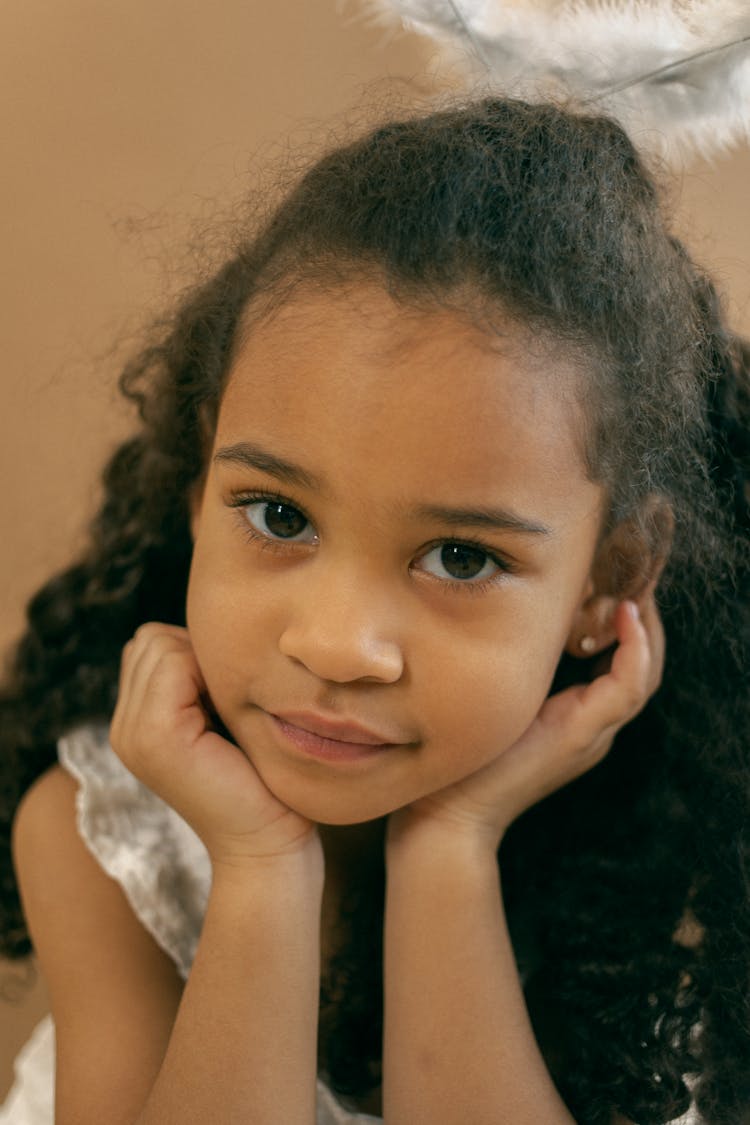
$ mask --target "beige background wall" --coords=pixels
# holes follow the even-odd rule
[[[424,81],[425,49],[411,37],[394,38],[355,19],[355,0],[278,0],[268,5],[236,0],[200,4],[190,0],[5,0],[0,13],[0,217],[3,249],[0,444],[0,645],[4,650],[21,627],[23,602],[50,570],[66,561],[95,498],[96,472],[105,451],[126,424],[112,389],[114,360],[106,354],[114,339],[126,336],[180,279],[169,271],[170,259],[184,265],[183,239],[195,221],[204,222],[240,196],[253,168],[275,158],[285,137],[305,144],[326,120],[361,102],[363,86],[389,74]],[[681,227],[701,259],[712,266],[730,297],[734,322],[750,334],[750,227],[747,216],[750,152],[747,147],[709,167],[699,163],[675,189]],[[9,1060],[44,1006],[41,988],[27,996],[19,985],[23,970],[0,968],[0,1097],[10,1078]],[[22,993],[22,1004],[2,998]]]

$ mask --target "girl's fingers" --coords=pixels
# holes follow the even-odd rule
[[[635,615],[630,608],[635,603],[625,602],[618,610],[622,617],[625,635],[618,630],[620,643],[613,659],[613,670],[619,653],[625,648],[625,652],[620,656],[620,661],[631,661],[630,667],[636,677],[642,677],[640,694],[642,698],[641,705],[657,691],[661,683],[664,664],[666,643],[664,630],[655,600],[654,592],[652,589],[639,607],[635,606]],[[627,638],[627,632],[635,620],[635,628]],[[628,646],[628,639],[636,643],[631,647]],[[635,670],[636,660],[640,666]]]
[[[593,683],[591,687],[607,692],[611,721],[621,725],[636,715],[661,685],[665,655],[665,634],[652,589],[639,607],[635,602],[627,601],[618,606],[615,621],[619,644],[613,656],[610,672]]]
[[[665,633],[653,591],[645,600],[641,610],[641,618],[650,642],[652,658],[651,675],[649,682],[649,695],[653,695],[660,687],[663,673],[666,647]]]
[[[140,627],[123,652],[123,670],[125,678],[124,687],[135,697],[142,699],[144,689],[151,677],[155,668],[167,652],[186,653],[191,650],[186,630],[177,631],[176,627],[162,626],[154,622]]]
[[[149,641],[134,666],[132,684],[133,700],[142,708],[158,712],[166,709],[171,713],[198,698],[201,688],[197,666],[191,649],[186,642],[167,636],[160,638],[156,637]]]
[[[623,602],[617,608],[615,620],[619,644],[614,653],[609,671],[583,687],[569,689],[571,707],[568,713],[571,741],[581,745],[587,745],[611,734],[640,711],[659,685],[664,654],[664,636],[656,609],[650,598],[643,618],[634,602]],[[559,698],[561,708],[567,692],[558,697],[550,697],[551,705]],[[553,721],[560,716],[549,715]]]
[[[112,720],[111,731],[114,742],[122,737],[124,742],[132,734],[132,730],[145,720],[152,728],[160,713],[166,716],[198,700],[203,684],[185,629],[153,623],[141,626],[123,651],[117,704]]]
[[[652,665],[652,646],[646,625],[641,617],[639,607],[633,601],[625,601],[617,607],[615,622],[619,643],[613,655],[610,674],[594,682],[594,686],[600,683],[610,688],[619,689],[620,696],[629,713],[646,697]],[[611,698],[616,698],[614,691]]]

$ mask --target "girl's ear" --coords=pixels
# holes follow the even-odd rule
[[[585,658],[597,655],[615,643],[614,615],[618,604],[625,599],[635,601],[641,609],[654,592],[668,557],[674,530],[674,517],[670,505],[662,497],[652,496],[647,502],[639,516],[621,521],[606,535],[598,547],[587,586],[575,616],[565,648],[570,655]]]

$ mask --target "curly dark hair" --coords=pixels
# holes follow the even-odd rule
[[[29,784],[55,760],[57,737],[82,721],[108,718],[114,706],[120,651],[139,623],[152,619],[182,624],[191,550],[187,498],[204,470],[205,449],[239,333],[253,330],[245,311],[285,300],[300,280],[331,284],[373,272],[402,303],[447,302],[481,316],[498,309],[583,359],[588,469],[609,490],[612,524],[628,519],[654,552],[667,551],[664,523],[653,519],[653,496],[664,498],[675,516],[670,550],[658,595],[668,640],[664,684],[639,717],[620,732],[609,756],[596,768],[527,812],[509,829],[499,852],[507,914],[535,1028],[562,1096],[581,1125],[609,1125],[615,1109],[642,1125],[665,1123],[687,1109],[686,1074],[707,1125],[750,1123],[750,718],[746,680],[748,647],[750,351],[724,327],[715,289],[668,230],[653,178],[619,126],[607,119],[548,104],[489,98],[392,121],[322,156],[293,186],[270,219],[246,239],[217,274],[191,292],[121,376],[121,391],[139,408],[140,430],[116,450],[104,472],[104,498],[83,557],[36,593],[0,699],[3,852],[1,872],[4,951],[17,958],[30,950],[7,848],[13,811]],[[339,1092],[361,1093],[376,1081],[379,1059],[381,980],[378,958],[382,913],[382,868],[374,863],[348,913],[349,937],[323,986],[321,1061]],[[595,672],[587,662],[563,656],[555,686]]]

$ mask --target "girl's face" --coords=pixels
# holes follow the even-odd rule
[[[575,371],[563,360],[530,358],[515,327],[491,337],[451,310],[418,311],[395,304],[382,289],[366,283],[333,293],[299,293],[249,334],[230,371],[204,488],[194,516],[195,547],[188,594],[188,629],[214,705],[233,737],[278,799],[318,823],[347,824],[379,817],[474,772],[507,749],[530,726],[547,695],[562,652],[593,589],[591,572],[604,511],[604,489],[587,479],[580,450]]]

